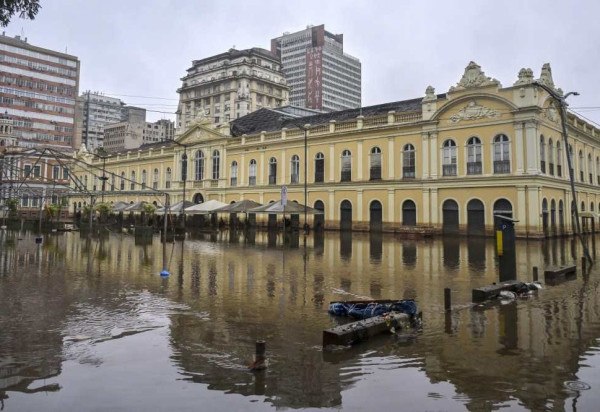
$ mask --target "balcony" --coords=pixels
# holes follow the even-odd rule
[[[291,174],[291,178],[290,183],[293,184],[298,184],[299,182],[299,175],[297,174]]]
[[[589,183],[592,184],[593,184],[593,177],[592,173],[589,173]]]
[[[249,183],[248,181],[249,186],[255,186],[256,184],[256,176],[250,176],[249,179]]]
[[[467,174],[470,175],[478,175],[482,174],[482,163],[480,162],[468,162],[467,165]]]
[[[351,180],[351,170],[343,170],[341,173],[341,181],[344,182],[350,182]]]
[[[370,170],[370,180],[381,180],[381,167],[371,167]]]
[[[230,186],[234,187],[237,186],[237,177],[231,177],[230,180]]]
[[[499,174],[510,173],[510,161],[508,160],[496,160],[498,161],[494,161],[494,172],[495,174]]]
[[[549,173],[550,175],[554,175],[554,164],[552,163],[550,163],[548,164],[549,168]]]
[[[269,185],[276,185],[276,181],[277,179],[276,175],[269,175],[268,178]]]
[[[321,169],[321,171],[316,171],[315,174],[315,183],[323,183],[324,181],[324,173]]]
[[[455,164],[446,164],[448,165],[443,165],[443,176],[456,176],[457,174],[457,165]]]
[[[557,176],[562,177],[562,166],[560,165],[558,165],[556,166],[557,170]],[[600,185],[600,180],[599,183]]]
[[[546,162],[542,160],[540,166],[540,168],[542,173],[546,173]]]

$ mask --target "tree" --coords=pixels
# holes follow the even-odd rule
[[[0,24],[3,28],[7,26],[14,15],[18,13],[19,17],[33,20],[41,7],[38,0],[0,0]]]

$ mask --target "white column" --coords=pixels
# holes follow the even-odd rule
[[[539,197],[540,192],[540,188],[533,186],[529,186],[527,190],[528,206],[528,211],[527,220],[531,229],[536,232],[541,232],[541,221],[540,216],[541,210],[541,201]]]
[[[335,218],[335,212],[337,208],[337,206],[335,203],[335,191],[331,188],[328,192],[328,204],[326,207],[327,212],[329,221],[333,221]]]
[[[540,152],[539,137],[537,131],[537,126],[536,122],[532,121],[527,121],[525,125],[526,153],[526,169],[528,174],[540,174]]]
[[[335,178],[335,164],[338,160],[335,156],[335,149],[334,144],[330,144],[329,147],[329,155],[327,161],[329,165],[329,182],[334,182]]]
[[[438,204],[438,189],[433,187],[430,191],[430,206],[431,214],[430,212],[431,220],[431,225],[437,225],[440,221],[441,205]]]
[[[519,220],[516,226],[520,228],[524,231],[528,231],[528,226],[529,224],[527,211],[525,186],[517,186],[517,202],[513,216],[515,218]]]
[[[388,179],[392,180],[393,179],[395,178],[395,163],[394,142],[394,138],[388,138],[388,166],[387,164],[388,170]]]
[[[284,148],[281,152],[281,162],[280,160],[281,166],[281,172],[280,185],[284,185],[290,181],[287,180],[286,171],[286,166],[287,162],[286,155],[286,151]]]
[[[265,164],[265,156],[264,151],[261,151],[260,153],[258,166],[257,164],[258,172],[258,180],[257,184],[260,185],[264,185],[264,177],[265,169],[269,166]],[[261,202],[262,204],[262,199]]]
[[[246,164],[245,159],[245,154],[241,154],[240,159],[240,161],[238,167],[238,186],[243,185],[247,185],[248,183],[246,179],[245,178],[245,174],[246,168],[250,166]]]
[[[363,143],[364,142],[361,141],[357,142],[357,154],[355,158],[356,159],[357,167],[357,180],[362,181],[363,179],[363,160],[364,162],[363,155]]]
[[[514,159],[516,166],[516,174],[523,174],[525,170],[524,162],[525,160],[526,144],[524,140],[523,129],[523,124],[520,122],[514,124],[515,136],[512,142],[512,151],[515,155],[516,159]]]
[[[362,189],[358,189],[357,192],[357,203],[356,207],[357,213],[357,220],[358,222],[362,222],[364,221],[363,216],[363,193]]]
[[[390,222],[394,222],[395,206],[395,193],[394,189],[388,189],[388,216],[387,221]]]
[[[435,179],[438,177],[438,159],[440,155],[440,149],[438,145],[438,136],[437,132],[432,132],[430,135],[429,149],[430,155],[430,163],[428,168],[429,172],[430,178]]]
[[[422,159],[420,167],[422,172],[422,178],[425,179],[430,178],[430,165],[429,160],[431,155],[430,150],[429,133],[422,133],[421,159]]]
[[[430,196],[429,189],[422,189],[422,200],[420,210],[421,208],[421,219],[417,218],[417,224],[431,224],[431,219]]]

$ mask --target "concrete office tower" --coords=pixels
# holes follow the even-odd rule
[[[32,45],[19,36],[9,37],[3,33],[0,37],[0,112],[10,114],[14,123],[14,132],[18,138],[19,144],[24,147],[33,147],[41,145],[68,148],[78,146],[75,130],[75,107],[78,94],[80,63],[77,57]]]
[[[361,107],[361,64],[359,60],[343,52],[343,34],[333,34],[325,30],[324,25],[319,25],[291,34],[285,33],[280,37],[271,40],[271,51],[281,59],[284,74],[290,89],[290,105],[328,111],[336,111]]]
[[[195,60],[187,71],[187,75],[182,78],[182,87],[176,91],[181,95],[177,115],[177,128],[183,133],[197,118],[209,118],[213,124],[221,124],[240,117],[264,107],[275,108],[288,104],[288,87],[282,72],[280,59],[267,50],[259,48],[237,50],[232,48],[227,52],[199,60]]]
[[[77,103],[77,133],[81,138],[81,142],[85,144],[87,149],[92,152],[103,146],[104,138],[104,127],[109,124],[120,122],[123,117],[123,110],[124,104],[120,99],[106,96],[98,92],[92,92],[88,91],[79,96]]]
[[[122,113],[122,120],[116,123],[110,124],[104,126],[104,149],[110,153],[124,152],[130,150],[134,150],[145,144],[173,139],[174,133],[174,122],[164,119],[154,122],[146,122],[146,109],[130,106],[124,106]]]

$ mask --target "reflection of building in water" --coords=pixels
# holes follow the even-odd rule
[[[496,80],[486,76],[476,63],[471,62],[456,85],[444,93],[438,94],[429,86],[422,97],[360,108],[300,117],[265,108],[233,121],[228,134],[210,127],[208,120],[194,123],[177,139],[185,147],[168,143],[118,155],[107,160],[106,165],[114,179],[108,200],[140,201],[142,195],[126,191],[149,187],[170,192],[173,202],[183,199],[183,176],[187,183],[186,199],[198,202],[215,199],[225,202],[248,199],[264,203],[280,200],[280,186],[287,185],[289,200],[304,203],[304,182],[308,185],[307,204],[323,211],[324,227],[369,230],[488,234],[492,233],[495,213],[509,215],[519,220],[516,225],[517,235],[535,237],[571,232],[571,198],[565,145],[558,108],[548,93],[535,85],[536,81],[556,90],[549,65],[544,65],[537,80],[530,69],[522,69],[514,83],[504,87]],[[600,210],[600,158],[599,129],[574,114],[568,114],[568,123],[580,209],[595,214]],[[83,158],[98,167],[102,159]],[[308,156],[303,156],[306,136]],[[127,178],[138,182],[131,187]],[[190,161],[182,161],[185,153]]]

